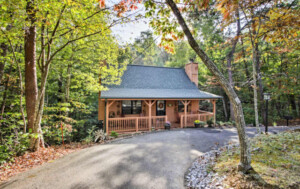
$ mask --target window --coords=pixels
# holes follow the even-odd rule
[[[122,113],[125,114],[140,114],[142,111],[141,101],[133,101],[126,100],[122,101]]]
[[[178,112],[184,112],[184,104],[180,101],[178,101]],[[187,112],[191,112],[191,102],[187,107]]]
[[[184,104],[180,101],[178,101],[178,112],[184,112]]]

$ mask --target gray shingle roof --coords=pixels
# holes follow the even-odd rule
[[[222,97],[213,94],[198,90],[195,84],[191,82],[186,73],[184,69],[176,68],[158,67],[148,66],[128,65],[127,69],[122,77],[122,81],[120,85],[116,85],[108,86],[109,90],[101,92],[101,98],[116,99],[209,99],[220,98]]]

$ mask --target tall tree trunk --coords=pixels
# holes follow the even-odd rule
[[[251,167],[251,157],[250,150],[247,137],[245,131],[245,124],[242,106],[241,102],[237,95],[229,83],[224,76],[219,70],[215,64],[200,47],[192,35],[181,14],[175,3],[171,0],[166,0],[166,2],[171,8],[188,40],[189,44],[214,76],[215,76],[220,84],[223,88],[230,100],[234,107],[235,117],[240,144],[240,162],[238,168],[239,171],[246,173]]]
[[[11,64],[8,74],[7,79],[5,83],[5,87],[4,91],[3,98],[1,105],[1,111],[0,120],[4,119],[3,118],[4,113],[6,104],[8,89],[9,91],[9,83],[11,74],[13,67]],[[1,121],[0,124],[1,126]]]
[[[300,118],[300,94],[297,99],[298,99],[298,104],[297,102],[298,107],[297,118]]]
[[[35,120],[36,116],[36,110],[38,95],[37,77],[36,70],[36,36],[35,15],[34,0],[28,0],[26,7],[26,12],[28,16],[27,18],[30,22],[30,26],[25,28],[25,46],[24,44],[25,52],[25,92],[26,106],[28,125],[28,129],[34,134],[38,137],[32,136],[30,143],[30,149],[34,151],[38,150],[40,142],[41,137],[39,133],[39,128],[36,128]]]
[[[0,59],[1,57],[0,62],[0,85],[1,83],[4,72],[5,64],[5,61],[6,63],[5,58],[7,53],[7,49],[8,47],[5,43],[1,43],[0,48],[1,48],[1,52],[0,57],[1,55]]]
[[[298,112],[297,114],[297,107],[295,99],[295,95],[291,94],[288,95],[289,100],[289,104],[290,104],[292,108],[292,112],[293,116],[297,116]]]
[[[256,44],[254,44],[252,50],[252,54],[253,58],[252,63],[253,73],[252,78],[253,76],[253,91],[254,105],[255,121],[255,125],[257,129],[257,132],[260,133],[259,123],[258,114],[258,104],[257,100],[258,102],[257,93],[257,81],[256,77],[257,79],[256,66],[256,58],[257,54],[256,47],[255,49]]]
[[[262,78],[260,68],[261,67],[260,60],[260,54],[258,46],[258,42],[255,47],[256,49],[256,64],[257,78],[259,89],[259,94],[260,106],[261,116],[263,120],[263,123],[266,123],[266,113],[264,101],[263,95],[264,91],[264,87],[262,82]]]
[[[249,72],[248,65],[246,59],[246,54],[243,41],[243,39],[241,36],[242,53],[244,66],[245,68],[245,73],[248,85],[247,83],[247,85],[250,93],[251,89],[251,86],[249,84],[251,77]]]
[[[250,8],[252,23],[251,21],[251,26],[249,22],[249,32],[252,48],[252,61],[253,75],[252,73],[253,81],[253,93],[254,105],[255,123],[257,131],[257,133],[260,133],[259,121],[258,112],[258,106],[257,87],[257,71],[256,67],[258,58],[258,41],[256,29],[256,24],[254,18],[254,10],[252,6]],[[251,0],[251,4],[252,2],[252,0]],[[260,19],[259,22],[261,22]],[[260,28],[260,23],[259,26]],[[258,31],[259,33],[259,28]]]
[[[233,89],[234,87],[233,77],[232,70],[232,64],[233,56],[235,52],[236,47],[240,34],[241,30],[240,25],[239,13],[239,9],[237,9],[235,15],[236,15],[237,23],[237,29],[236,36],[233,41],[231,50],[230,51],[227,55],[227,63],[228,77],[229,83]],[[231,120],[235,121],[234,114],[233,105],[234,104],[230,103],[230,112]]]
[[[224,98],[222,98],[223,105],[224,113],[225,120],[228,121],[227,107],[226,100],[225,102]]]
[[[63,101],[63,94],[64,96],[63,91],[63,76],[62,74],[63,70],[61,69],[59,74],[58,77],[58,84],[57,82],[58,86],[58,93],[57,100],[59,103]]]
[[[41,125],[41,121],[43,113],[44,104],[45,98],[45,93],[46,83],[48,75],[49,70],[49,66],[47,63],[43,70],[41,76],[41,86],[39,91],[38,96],[36,107],[36,111],[35,115],[36,115],[35,119],[34,128],[35,129],[34,132],[39,134],[40,137],[35,140],[33,140],[32,147],[38,149],[38,148],[41,144],[42,147],[44,147],[43,133],[42,132]]]
[[[67,71],[67,75],[66,88],[66,92],[65,96],[66,102],[69,102],[70,95],[70,91],[71,77],[71,73],[72,65],[70,64],[68,64]]]
[[[233,48],[227,56],[227,65],[228,77],[229,83],[232,88],[234,88],[234,86],[232,74],[232,63],[231,63],[233,56],[233,52],[231,52],[235,50]],[[234,110],[233,105],[230,101],[230,119],[233,121],[235,121],[234,114]]]

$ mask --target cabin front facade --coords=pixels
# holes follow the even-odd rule
[[[221,97],[198,89],[198,63],[190,63],[185,65],[185,69],[177,68],[158,67],[148,66],[128,65],[127,69],[122,77],[122,81],[120,85],[108,86],[109,90],[100,92],[99,99],[99,110],[98,119],[103,121],[105,130],[108,133],[114,131],[119,133],[128,132],[149,131],[159,129],[163,129],[164,125],[167,121],[171,123],[171,128],[178,127],[182,128],[194,125],[194,120],[206,121],[210,119],[216,122],[216,100]],[[211,112],[200,110],[198,105],[202,101],[210,102],[213,108]]]

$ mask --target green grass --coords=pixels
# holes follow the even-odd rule
[[[300,131],[296,132],[285,132],[274,135],[262,135],[251,140],[251,146],[254,151],[252,151],[252,164],[253,170],[247,175],[238,174],[236,170],[239,160],[239,149],[235,149],[222,153],[213,169],[220,174],[226,174],[228,177],[225,182],[228,187],[239,188],[297,188],[300,183]]]

